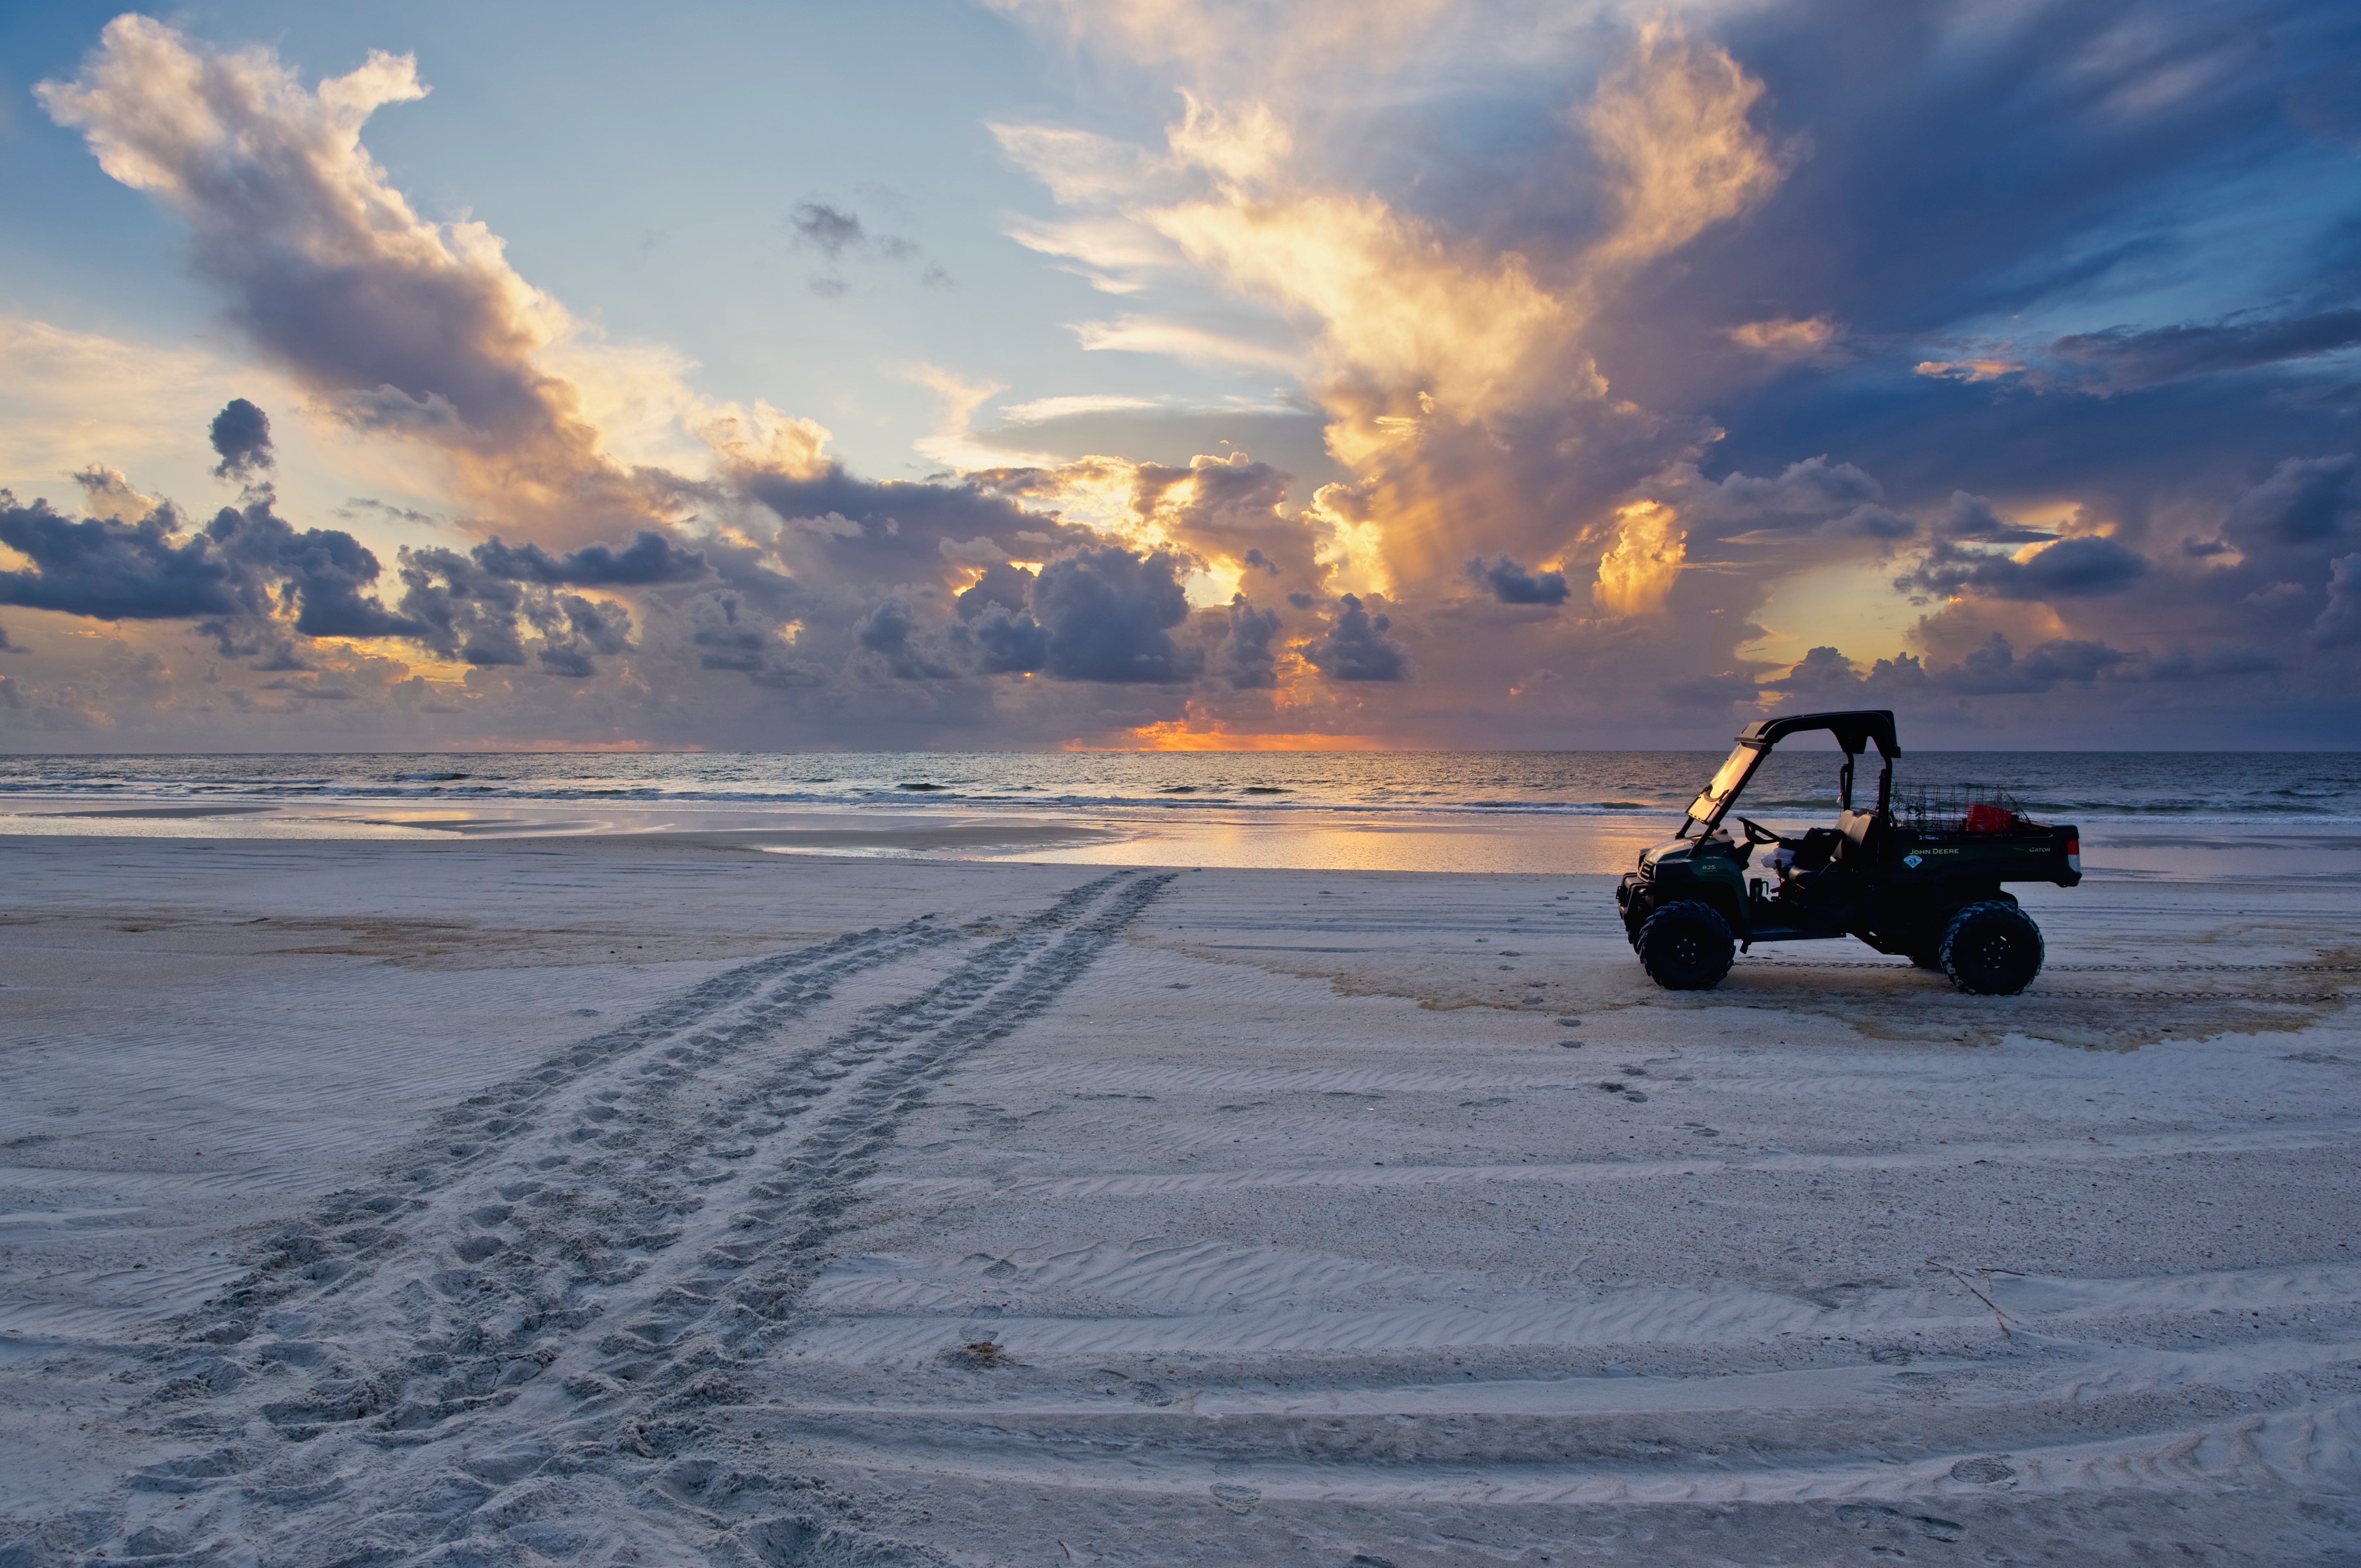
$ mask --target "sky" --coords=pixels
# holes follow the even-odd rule
[[[1908,746],[2353,749],[2361,705],[2361,15],[2336,4],[1761,1],[1667,6],[1492,0],[893,0],[869,6],[217,3],[154,15],[62,2],[0,12],[0,748],[27,752],[621,748],[740,750],[1708,747],[1768,712],[1891,707]]]

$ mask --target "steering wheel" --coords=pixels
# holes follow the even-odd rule
[[[1741,817],[1737,819],[1745,832],[1745,841],[1751,846],[1767,846],[1784,842],[1781,836],[1747,818]]]

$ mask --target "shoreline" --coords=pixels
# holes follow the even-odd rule
[[[1477,814],[1395,808],[1377,813],[1304,806],[1281,812],[1208,806],[1054,810],[943,804],[920,809],[834,806],[595,806],[562,801],[401,808],[358,802],[225,802],[19,795],[0,803],[0,838],[110,838],[264,842],[555,844],[638,839],[795,855],[1150,867],[1620,875],[1643,849],[1670,837],[1678,820],[1661,814]],[[2334,880],[2361,877],[2361,824],[2095,819],[2082,822],[2085,876],[2171,882]],[[1787,832],[1823,823],[1817,816],[1773,812],[1763,820]]]

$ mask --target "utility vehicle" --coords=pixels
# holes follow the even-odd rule
[[[2041,933],[2002,883],[2041,882],[2071,888],[2081,881],[2078,828],[2034,823],[2003,792],[1969,786],[1916,796],[1897,807],[1893,786],[1894,762],[1900,754],[1891,711],[1872,710],[1785,716],[1757,721],[1740,733],[1733,752],[1693,801],[1675,839],[1642,851],[1636,871],[1624,874],[1617,894],[1628,937],[1651,977],[1668,990],[1711,989],[1728,973],[1735,949],[1761,942],[1856,937],[1879,951],[1907,956],[1922,968],[1940,969],[1963,992],[2015,994],[2036,977],[2044,959]],[[1829,731],[1843,754],[1837,824],[1790,839],[1730,812],[1774,746],[1790,735]],[[1874,808],[1853,806],[1854,763],[1873,746],[1881,760]],[[1770,877],[1748,875],[1753,850],[1764,847]]]

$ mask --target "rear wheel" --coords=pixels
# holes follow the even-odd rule
[[[1728,923],[1719,912],[1702,902],[1685,900],[1665,905],[1649,916],[1639,931],[1634,944],[1646,972],[1662,987],[1673,990],[1700,990],[1712,988],[1726,975],[1734,957],[1735,941]]]
[[[2004,995],[2019,992],[2039,973],[2044,959],[2044,942],[2037,924],[2013,903],[1987,902],[1967,905],[1955,916],[1945,931],[1938,954],[1941,968],[1960,990],[1973,993]]]

